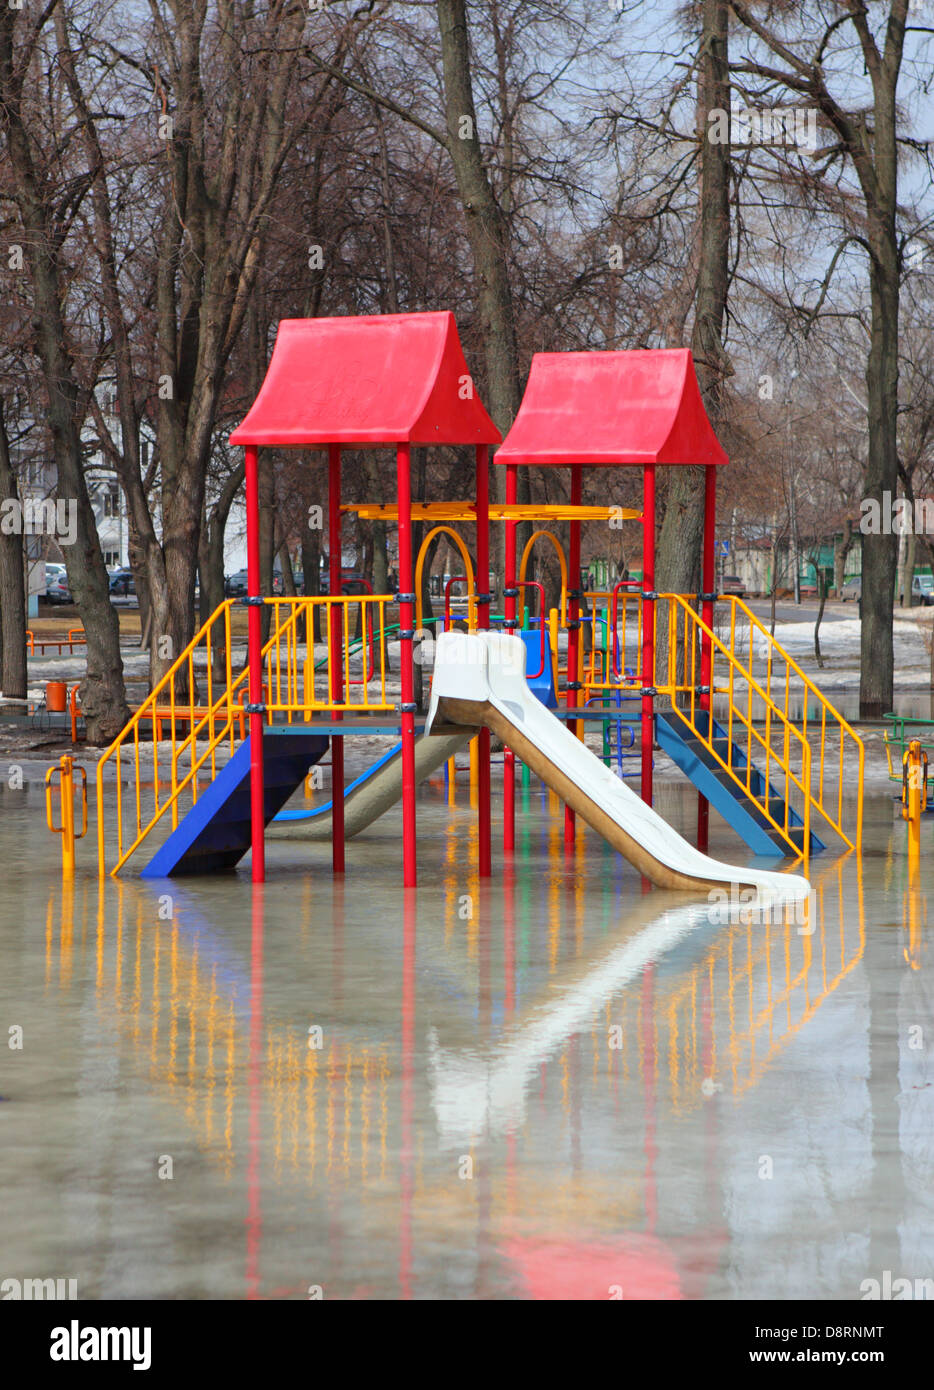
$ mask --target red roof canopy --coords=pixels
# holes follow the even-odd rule
[[[230,436],[233,445],[320,446],[332,443],[361,447],[406,442],[425,444],[495,444],[502,439],[476,393],[463,354],[453,313],[444,312],[281,320],[264,382],[244,421]]]
[[[644,465],[648,463],[694,465],[725,464],[728,460],[707,417],[696,378],[691,352],[687,349],[540,353],[533,357],[527,386],[518,414],[494,461],[501,464],[548,465],[586,464],[595,466]]]

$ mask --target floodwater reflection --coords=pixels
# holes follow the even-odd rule
[[[810,912],[732,910],[723,921],[706,901],[655,891],[589,832],[566,854],[555,799],[527,791],[517,823],[517,856],[479,880],[475,822],[466,792],[453,803],[437,783],[424,789],[420,817],[421,887],[402,891],[393,816],[349,848],[346,880],[331,879],[326,845],[297,865],[295,845],[274,846],[264,888],[240,878],[153,883],[38,874],[29,866],[51,859],[25,821],[0,923],[2,1018],[24,1028],[24,1047],[3,1060],[5,1229],[0,1236],[0,1275],[77,1276],[80,1297],[550,1298],[859,1298],[864,1279],[934,1275],[934,1088],[928,1040],[933,1029],[926,866],[909,876],[902,828],[883,798],[870,809],[866,856],[814,859]],[[690,819],[694,800],[667,787],[663,812]],[[713,854],[736,854],[724,830]]]

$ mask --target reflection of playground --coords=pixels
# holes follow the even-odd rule
[[[161,1095],[181,1107],[201,1149],[229,1177],[245,1147],[243,1116],[237,1114],[251,1061],[251,978],[248,964],[201,915],[192,901],[173,885],[174,920],[157,920],[160,899],[132,881],[115,880],[108,894],[116,912],[106,920],[105,899],[86,879],[74,887],[65,882],[59,914],[54,889],[49,895],[46,935],[46,984],[70,988],[77,956],[82,968],[93,957],[98,1008],[131,1040],[140,1069]],[[385,1179],[389,1092],[389,1045],[384,1037],[354,1044],[333,1037],[313,1047],[304,1021],[287,1023],[266,1017],[263,1028],[262,1089],[271,1117],[271,1138],[276,1166],[290,1166],[311,1181],[321,1163],[329,1174],[337,1163],[347,1172],[355,1160],[349,1147],[356,1122],[361,1140],[361,1173],[372,1163]],[[337,1120],[345,1121],[342,1138]],[[88,917],[97,908],[93,927]]]
[[[50,900],[46,936],[46,987],[68,991],[90,968],[98,1011],[128,1040],[141,1078],[157,1099],[170,1099],[238,1207],[238,1181],[265,1188],[264,1211],[299,1186],[326,1206],[326,1231],[399,1233],[398,1287],[407,1292],[419,1248],[467,1241],[477,1291],[510,1288],[527,1296],[600,1296],[601,1283],[622,1285],[626,1296],[699,1296],[726,1240],[717,1175],[722,1154],[716,1092],[738,1096],[760,1083],[772,1062],[845,980],[862,954],[864,935],[859,866],[838,862],[815,887],[813,934],[800,936],[796,920],[770,925],[741,920],[703,925],[708,906],[659,892],[642,897],[622,924],[599,918],[592,859],[580,849],[574,867],[547,853],[553,873],[506,875],[505,895],[484,897],[476,880],[475,826],[465,839],[450,829],[438,917],[418,911],[418,972],[410,954],[399,989],[348,1022],[343,999],[351,997],[352,950],[339,891],[331,885],[331,965],[315,983],[316,1016],[329,1019],[320,1047],[308,1047],[307,993],[283,991],[284,956],[266,960],[266,1006],[259,1007],[245,953],[199,915],[196,894],[174,893],[174,920],[158,920],[159,898],[133,882],[113,883],[102,900],[86,880]],[[666,1135],[685,1123],[700,1138],[698,1190],[672,1237],[665,1174]],[[294,923],[296,951],[321,917],[304,881]],[[453,1180],[455,1160],[468,1153],[478,1165],[475,1183]],[[482,910],[463,920],[458,905],[473,891]],[[258,1244],[248,1285],[260,1287]],[[548,826],[548,843],[559,849],[560,827]],[[484,909],[502,901],[502,919],[494,921]],[[423,1053],[431,1028],[437,1042]]]
[[[589,1034],[593,1085],[602,1074],[615,1087],[644,1081],[647,1067],[665,1088],[663,1097],[675,1115],[697,1107],[716,1087],[739,1093],[756,1084],[776,1053],[799,1031],[853,968],[863,951],[863,914],[846,912],[842,861],[815,888],[813,933],[804,935],[792,908],[781,924],[758,922],[740,911],[726,928],[707,923],[708,905],[657,892],[642,898],[613,933],[613,945],[558,970],[557,944],[566,905],[558,876],[544,884],[544,903],[512,894],[504,925],[508,936],[523,930],[522,913],[549,912],[549,990],[534,1003],[526,1004],[481,1055],[470,1019],[454,1012],[432,1034],[432,1085],[443,1139],[454,1116],[445,1110],[448,1095],[468,1139],[515,1124],[534,1070],[553,1062],[566,1069],[569,1043],[575,1034]],[[153,921],[156,899],[131,884],[115,884],[116,922],[107,929],[99,912],[93,937],[99,1001],[110,999],[155,1080],[180,1101],[206,1147],[229,1164],[233,1156],[232,1106],[248,1027],[250,985],[243,962],[176,890],[176,921]],[[369,1043],[330,1038],[310,1047],[305,1023],[266,1020],[265,1081],[271,1100],[278,1158],[290,1151],[313,1171],[319,1155],[316,1133],[319,1104],[330,1121],[343,1106],[342,1155],[349,1160],[355,1125],[363,1148],[376,1136],[385,1162],[387,1090],[394,1041],[376,1027]],[[460,920],[458,905],[471,883],[458,872],[464,845],[451,835],[446,865],[460,880],[445,885],[443,941],[425,940],[421,954],[455,980],[475,971],[478,948],[477,919]],[[48,901],[47,978],[67,987],[72,969],[75,910],[66,886],[59,940],[54,941],[55,896]],[[515,1011],[515,965],[503,982],[505,1017]],[[87,943],[88,884],[79,885],[82,944]],[[585,910],[582,875],[577,875],[572,897],[579,919]],[[470,1107],[474,1088],[485,1097],[482,1113]],[[470,1031],[474,1046],[444,1045]],[[333,1133],[326,1148],[333,1162]],[[391,1009],[382,1022],[392,1029]]]
[[[592,1055],[592,1085],[604,1076],[612,1088],[644,1085],[648,1074],[665,1088],[662,1098],[673,1115],[684,1114],[724,1087],[738,1095],[758,1082],[773,1059],[807,1023],[858,962],[865,947],[861,876],[857,868],[858,912],[846,912],[842,861],[836,862],[816,887],[806,918],[791,907],[779,922],[764,920],[754,912],[734,909],[728,926],[712,925],[707,903],[685,902],[682,895],[654,893],[642,899],[613,932],[613,945],[564,969],[549,991],[530,1004],[486,1048],[445,1046],[434,1035],[431,1050],[433,1097],[442,1141],[455,1145],[484,1134],[506,1133],[523,1121],[527,1096],[537,1072],[551,1062],[567,1068],[569,1040],[587,1034]],[[578,875],[574,892],[576,917],[583,912],[583,875]],[[452,936],[452,891],[448,888],[446,937]],[[557,908],[557,880],[547,890]]]

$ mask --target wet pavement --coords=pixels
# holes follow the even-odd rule
[[[536,786],[523,795],[513,862],[495,852],[493,881],[478,881],[476,815],[461,784],[451,806],[440,777],[420,791],[418,890],[401,890],[400,814],[393,811],[348,847],[346,880],[331,879],[328,846],[269,845],[267,885],[254,891],[245,865],[234,878],[145,883],[134,877],[99,884],[86,840],[73,883],[64,887],[38,790],[0,791],[4,885],[0,923],[0,1141],[3,1157],[0,1279],[75,1278],[80,1299],[117,1298],[489,1298],[854,1299],[883,1277],[934,1281],[934,1000],[928,900],[934,896],[934,817],[924,820],[921,872],[909,876],[905,830],[887,794],[867,798],[864,854],[813,858],[809,911],[766,921],[744,909],[652,889],[586,828],[566,855],[560,804]],[[688,787],[660,786],[657,807],[690,836],[697,800]],[[738,839],[718,822],[709,849],[718,859],[750,862]]]

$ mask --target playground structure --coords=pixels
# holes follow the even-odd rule
[[[56,654],[60,655],[67,650],[70,655],[76,647],[86,647],[87,643],[86,635],[82,627],[73,627],[68,629],[65,638],[54,638],[36,639],[34,632],[30,628],[26,630],[27,650],[29,656],[44,655],[47,650],[55,649]]]
[[[527,660],[528,688],[579,743],[589,721],[616,730],[619,767],[624,727],[638,760],[642,806],[652,807],[653,746],[664,749],[698,789],[697,853],[705,857],[711,801],[755,853],[809,862],[828,826],[846,848],[860,848],[863,750],[859,737],[739,599],[714,594],[715,470],[728,461],[706,417],[688,350],[537,354],[519,413],[494,462],[505,469],[505,503],[489,502],[489,449],[501,439],[475,392],[450,313],[282,321],[264,385],[231,442],[246,448],[248,660],[243,670],[235,662],[229,598],[218,607],[103,756],[97,769],[97,839],[100,874],[119,872],[157,828],[170,831],[142,873],[153,877],[230,868],[250,849],[253,879],[263,881],[265,828],[329,751],[333,792],[326,819],[298,812],[290,833],[331,839],[333,872],[344,872],[346,838],[401,799],[404,886],[416,884],[416,790],[418,779],[470,741],[476,790],[480,876],[493,867],[489,726],[436,720],[429,733],[414,698],[414,646],[426,627],[420,597],[427,543],[443,532],[460,551],[466,573],[448,580],[442,629],[454,626],[449,592],[455,583],[466,585],[466,628],[488,655],[490,627],[521,636]],[[328,458],[329,594],[325,597],[269,597],[259,594],[258,448],[326,449]],[[341,451],[380,446],[396,450],[396,501],[352,505],[360,515],[395,520],[398,532],[398,594],[341,594]],[[704,467],[705,507],[702,594],[655,592],[655,485],[658,466]],[[581,590],[581,522],[611,516],[642,526],[642,576],[602,593]],[[434,504],[411,496],[411,448],[436,443],[474,448],[474,498]],[[642,468],[642,511],[581,505],[584,467]],[[542,540],[556,548],[562,576],[559,606],[546,615],[541,590],[537,626],[529,626],[529,557]],[[519,466],[570,468],[570,504],[551,508],[517,504]],[[344,792],[344,739],[361,733],[396,735],[399,747]],[[515,845],[516,752],[506,738],[502,800],[503,850],[510,855]],[[504,614],[490,613],[490,522],[505,526]],[[591,785],[572,795],[565,780],[565,843],[574,843],[576,814],[595,803]],[[555,764],[524,743],[524,763],[553,785]],[[401,701],[388,688],[389,637],[397,640]],[[419,554],[413,556],[412,520],[432,523]],[[455,523],[475,524],[475,567]],[[522,521],[537,525],[517,564],[517,530]],[[552,521],[568,524],[568,551],[544,525]],[[309,638],[318,621],[327,638],[322,658]],[[638,841],[641,823],[627,804],[627,834]],[[734,882],[751,882],[750,871],[735,870]]]

